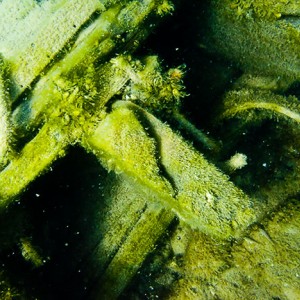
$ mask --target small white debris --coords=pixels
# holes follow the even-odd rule
[[[240,169],[247,165],[247,156],[245,154],[239,153],[235,153],[226,163],[226,164],[229,169],[229,171],[233,172],[234,171],[238,169]]]

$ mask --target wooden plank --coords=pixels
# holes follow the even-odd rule
[[[68,1],[64,0],[54,2],[44,1],[41,6],[34,6],[29,3],[24,4],[23,14],[23,18],[18,18],[17,21],[13,18],[15,11],[16,1],[11,1],[11,6],[5,2],[6,6],[1,8],[5,9],[7,16],[5,20],[2,20],[0,27],[6,27],[5,34],[0,35],[0,50],[4,59],[9,62],[11,77],[14,88],[11,93],[14,100],[20,95],[45,68],[68,43],[80,28],[95,12],[104,8],[100,1],[96,0],[80,1],[82,0],[74,0]]]

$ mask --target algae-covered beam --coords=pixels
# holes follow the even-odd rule
[[[250,120],[255,122],[268,118],[274,119],[278,117],[284,119],[289,123],[294,123],[297,127],[300,122],[300,107],[299,100],[294,96],[285,97],[271,92],[257,89],[252,89],[248,89],[234,90],[227,93],[223,102],[223,107],[222,114],[218,117],[221,119],[229,119],[234,117],[245,119],[248,123]],[[253,114],[254,110],[258,113]]]
[[[117,102],[114,106],[114,111],[103,120],[93,134],[87,137],[83,145],[94,153],[108,170],[124,173],[127,177],[138,190],[143,190],[154,197],[152,201],[157,201],[170,210],[175,212],[190,226],[218,239],[239,238],[249,225],[259,218],[259,214],[253,207],[252,200],[230,182],[227,177],[223,174],[212,164],[185,142],[168,127],[134,104],[123,102]],[[147,131],[140,125],[138,119],[144,125]],[[126,119],[126,124],[122,121]]]
[[[218,117],[218,121],[234,119],[239,122],[242,129],[236,130],[236,123],[234,130],[236,135],[235,141],[247,127],[262,126],[266,120],[272,120],[274,125],[274,131],[281,136],[281,148],[285,150],[278,149],[269,155],[275,161],[276,155],[286,166],[286,172],[283,167],[280,171],[282,179],[278,180],[278,175],[272,176],[268,181],[265,186],[261,186],[257,193],[251,197],[260,198],[266,198],[268,203],[267,207],[263,207],[262,201],[256,205],[263,211],[269,210],[273,210],[285,201],[289,197],[293,197],[299,193],[300,189],[299,171],[300,163],[297,153],[299,148],[300,110],[299,100],[294,96],[285,96],[274,93],[270,91],[261,89],[243,88],[244,89],[230,91],[224,96],[222,107],[222,112]]]
[[[122,292],[131,281],[133,277],[139,269],[149,253],[151,253],[155,248],[157,241],[166,230],[174,218],[174,214],[160,206],[154,204],[150,204],[143,213],[141,217],[135,225],[131,232],[126,236],[124,241],[118,251],[109,264],[103,274],[95,284],[91,291],[91,299],[117,299]]]
[[[175,214],[155,201],[153,195],[142,189],[137,189],[135,185],[125,174],[110,172],[101,177],[101,189],[100,194],[96,192],[95,196],[99,200],[87,202],[86,205],[93,212],[90,221],[92,225],[88,229],[89,240],[86,246],[88,251],[78,244],[74,260],[84,277],[88,279],[86,283],[87,290],[90,295],[89,299],[117,299],[117,297],[131,282],[132,278],[141,267],[148,255],[154,251],[161,235],[167,233],[171,223],[176,218]],[[83,218],[84,213],[79,216]]]
[[[10,22],[11,26],[5,33],[5,35],[0,34],[0,51],[4,57],[9,63],[13,90],[11,94],[15,100],[32,82],[56,56],[71,40],[76,33],[91,17],[95,12],[103,10],[105,1],[90,0],[86,1],[76,0],[70,1],[44,1],[39,5],[35,5],[29,6],[29,11],[17,22]],[[12,18],[10,14],[14,14],[15,10],[16,2],[20,5],[18,1],[2,1],[0,8],[6,11],[6,16],[0,21],[3,25]],[[18,41],[18,45],[16,48],[16,41]]]
[[[23,98],[20,105],[13,112],[14,129],[20,136],[29,135],[43,122],[47,122],[43,128],[54,126],[60,133],[64,132],[68,136],[76,136],[77,141],[80,137],[81,133],[85,131],[101,118],[105,105],[110,98],[121,89],[128,78],[123,72],[114,68],[112,64],[108,63],[96,67],[100,60],[105,58],[108,54],[113,55],[120,45],[126,47],[126,43],[134,37],[138,38],[141,31],[144,35],[146,31],[140,29],[151,14],[155,14],[160,1],[151,0],[142,2],[130,1],[114,5],[103,13],[79,35],[69,54],[51,68],[48,73],[41,78],[30,95]],[[11,162],[3,174],[3,201],[8,201],[9,195],[14,196],[21,192],[26,186],[30,182],[41,172],[42,168],[48,166],[57,155],[50,155],[51,150],[54,154],[59,147],[65,148],[67,142],[74,144],[75,140],[71,139],[53,144],[51,136],[42,140],[44,130],[41,130],[35,138],[25,146],[17,158],[13,158]],[[35,159],[43,161],[35,171],[26,174],[25,170],[31,154],[26,150],[35,145]],[[20,179],[16,180],[16,186],[9,184],[10,188],[6,187],[8,173],[13,178],[17,178],[20,171]],[[10,68],[11,75],[17,77],[18,73],[10,66],[11,62],[7,61]],[[47,149],[44,145],[48,144],[53,145],[53,149]],[[41,68],[39,57],[35,63]],[[68,14],[74,14],[74,10],[68,10]],[[72,37],[74,33],[70,31],[68,38]],[[43,51],[37,55],[42,57]],[[48,161],[48,153],[52,158]],[[86,14],[83,9],[80,14]],[[134,47],[127,50],[132,51]]]
[[[34,180],[37,176],[46,171],[57,158],[65,155],[66,148],[72,140],[72,137],[68,133],[61,129],[50,123],[44,125],[34,139],[29,142],[23,149],[20,154],[17,155],[0,174],[0,211],[3,211],[14,199],[18,195],[27,187],[30,182]]]
[[[113,78],[114,74],[102,71],[99,62],[104,62],[107,58],[112,57],[121,49],[130,52],[134,50],[142,39],[153,29],[146,24],[150,17],[155,15],[156,10],[159,6],[160,1],[154,0],[140,2],[134,1],[128,1],[123,4],[117,4],[111,7],[104,12],[89,26],[81,31],[69,52],[49,70],[47,74],[38,81],[29,99],[23,99],[23,101],[15,110],[13,114],[13,121],[15,127],[23,132],[32,127],[36,127],[42,121],[45,114],[45,110],[49,110],[48,106],[54,107],[60,104],[62,96],[76,85],[85,86],[86,94],[90,93],[86,77],[97,86],[97,99],[102,98],[104,88],[106,94],[113,94],[102,81],[103,79],[117,81]],[[121,77],[127,77],[126,73],[119,74],[120,83],[125,81]],[[95,65],[97,65],[97,71],[95,71]]]
[[[293,0],[294,1],[257,0],[240,0],[242,1],[228,0],[223,1],[215,0],[211,0],[206,16],[209,18],[209,29],[205,41],[207,46],[210,51],[215,51],[238,65],[243,71],[260,76],[265,76],[277,78],[287,87],[295,81],[300,80],[300,51],[299,40],[300,32],[299,28],[300,6],[299,1]]]

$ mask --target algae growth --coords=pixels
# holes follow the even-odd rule
[[[299,299],[299,183],[299,97],[298,45],[300,8],[296,1],[191,1],[187,2],[162,0],[126,1],[71,0],[17,1],[1,0],[0,5],[0,112],[1,140],[0,204],[1,240],[0,259],[2,264],[0,290],[1,299],[155,299]]]

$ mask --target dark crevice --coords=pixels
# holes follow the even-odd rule
[[[161,161],[161,138],[157,132],[153,127],[151,123],[148,118],[144,115],[143,111],[137,107],[133,110],[137,118],[149,136],[155,140],[156,148],[156,160],[162,176],[170,183],[173,189],[174,195],[172,196],[176,197],[178,192],[178,189],[176,185],[175,181],[171,175]]]

